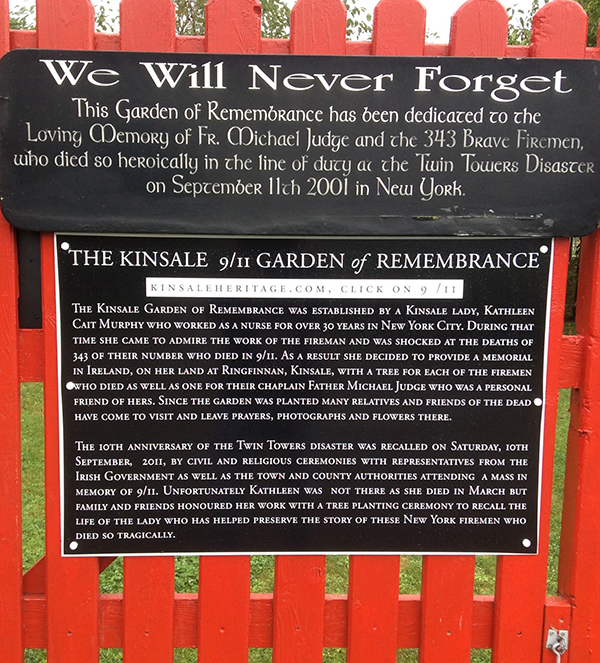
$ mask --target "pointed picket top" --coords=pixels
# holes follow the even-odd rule
[[[36,15],[38,44],[38,48],[69,49],[94,49],[94,9],[90,0],[37,0],[37,11]]]
[[[426,28],[426,10],[419,0],[381,0],[374,9],[372,52],[375,55],[402,56],[423,56],[425,42]]]
[[[205,44],[207,52],[232,53],[259,53],[261,49],[261,6],[259,0],[209,0],[205,8]]]
[[[10,25],[9,10],[9,0],[0,0],[0,56],[4,55],[10,48],[9,25]]]
[[[531,39],[531,57],[539,57],[584,58],[586,48],[588,20],[586,12],[580,4],[574,0],[553,0],[538,10],[533,19]]]
[[[172,0],[120,0],[120,20],[121,50],[128,51],[151,51],[170,52],[176,49],[176,32],[175,7]]]
[[[497,0],[467,0],[456,12],[452,18],[449,49],[449,56],[477,56],[500,57],[506,54],[508,31],[508,17],[505,7]]]
[[[345,54],[346,46],[346,8],[341,0],[298,0],[292,9],[290,24],[290,53],[295,54],[330,55]]]

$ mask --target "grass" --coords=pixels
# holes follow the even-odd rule
[[[43,389],[41,384],[22,384],[22,469],[23,485],[22,500],[23,522],[23,562],[24,570],[28,570],[45,553],[45,536],[44,471],[43,416]]]
[[[40,384],[23,384],[22,390],[23,540],[23,563],[26,571],[44,554],[44,497],[43,408],[43,392]],[[566,443],[569,420],[568,408],[570,391],[561,392],[559,400],[555,455],[547,593],[552,596],[557,593],[558,557],[566,452]],[[253,556],[251,563],[251,591],[255,593],[269,593],[273,591],[274,577],[274,558],[270,556]],[[334,594],[347,593],[349,560],[347,556],[327,556],[326,573],[326,592]],[[175,568],[175,592],[188,593],[198,592],[197,557],[176,557]],[[422,558],[418,556],[402,556],[399,590],[403,594],[420,594]],[[475,594],[494,594],[496,558],[492,556],[478,556],[476,560],[475,581]],[[100,575],[100,592],[105,593],[122,593],[122,559],[117,559]],[[249,663],[270,663],[272,659],[271,649],[252,649],[249,655]],[[177,649],[174,655],[174,663],[191,663],[197,660],[196,649]],[[346,658],[344,649],[324,649],[324,663],[343,663]],[[122,661],[122,650],[101,650],[100,663],[117,663]],[[26,650],[24,663],[43,663],[46,659],[45,650]],[[418,650],[398,650],[398,663],[417,663]],[[471,663],[488,663],[491,659],[490,650],[472,650]]]

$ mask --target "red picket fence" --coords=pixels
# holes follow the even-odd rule
[[[99,594],[99,575],[111,560],[60,557],[60,542],[57,362],[52,237],[42,235],[43,330],[19,329],[17,318],[18,276],[15,234],[0,218],[0,603],[0,662],[22,662],[25,649],[47,649],[49,663],[89,663],[98,660],[100,648],[122,648],[125,663],[171,662],[174,648],[197,648],[200,663],[233,663],[247,661],[249,648],[272,648],[274,663],[310,663],[322,660],[324,647],[346,648],[348,663],[393,663],[398,649],[419,648],[422,663],[469,662],[472,649],[491,649],[494,663],[555,662],[555,655],[544,648],[548,628],[569,630],[569,648],[562,663],[600,662],[600,495],[597,478],[600,474],[600,234],[582,240],[576,336],[563,337],[563,318],[570,239],[559,239],[555,245],[547,398],[540,555],[498,557],[494,596],[474,595],[474,556],[425,556],[420,595],[399,594],[400,557],[396,556],[358,556],[351,558],[348,595],[325,595],[325,556],[279,556],[276,560],[274,594],[250,594],[250,557],[200,557],[198,594],[174,593],[174,558],[126,558],[123,595]],[[9,31],[8,0],[0,0],[0,49],[33,48],[307,54],[600,58],[600,48],[586,48],[587,15],[574,0],[553,0],[535,15],[531,46],[507,46],[507,14],[497,0],[467,0],[453,18],[449,45],[425,44],[425,11],[417,0],[382,0],[375,9],[372,42],[346,42],[345,10],[340,0],[298,0],[291,14],[290,39],[261,39],[259,0],[210,0],[206,9],[206,36],[176,36],[174,7],[171,0],[121,0],[120,34],[95,34],[93,10],[90,0],[37,0],[37,31]],[[20,389],[22,381],[45,381],[46,556],[23,576],[21,515]],[[557,596],[546,596],[546,587],[556,407],[559,387],[572,389],[571,410]]]

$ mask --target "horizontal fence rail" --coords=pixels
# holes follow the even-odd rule
[[[173,557],[125,559],[122,594],[99,594],[99,576],[113,559],[60,557],[60,532],[56,310],[52,236],[41,237],[43,328],[19,329],[17,248],[14,230],[0,218],[0,428],[0,662],[22,662],[25,649],[47,649],[49,663],[85,663],[97,660],[100,648],[122,648],[125,663],[172,661],[174,648],[197,648],[199,662],[247,662],[249,648],[272,648],[274,663],[310,663],[322,660],[324,647],[346,648],[349,663],[394,663],[398,649],[419,649],[422,663],[468,663],[472,649],[491,649],[494,663],[555,662],[555,655],[544,648],[548,628],[569,630],[569,648],[563,663],[600,661],[600,565],[600,499],[596,484],[600,469],[600,242],[598,233],[582,240],[576,336],[562,336],[570,243],[565,238],[555,241],[549,348],[545,444],[539,556],[498,557],[494,596],[474,596],[475,557],[469,556],[424,557],[420,595],[398,593],[398,582],[402,572],[400,556],[354,556],[350,561],[348,595],[325,595],[325,556],[278,556],[273,594],[250,594],[250,557],[200,557],[197,594],[175,593]],[[346,10],[340,0],[297,0],[291,14],[289,39],[262,39],[259,0],[208,0],[204,36],[179,36],[175,30],[175,8],[172,0],[121,0],[119,34],[95,33],[94,10],[89,0],[37,0],[36,31],[10,30],[8,0],[0,0],[0,52],[21,48],[342,55],[600,58],[600,47],[587,47],[587,15],[575,0],[552,0],[534,16],[530,46],[507,46],[508,15],[498,0],[469,0],[453,15],[449,45],[426,43],[425,10],[417,0],[381,0],[374,10],[372,40],[356,42],[346,40]],[[22,562],[20,382],[45,382],[46,555],[23,576]],[[558,596],[547,596],[548,550],[556,407],[559,387],[573,389],[561,539]]]

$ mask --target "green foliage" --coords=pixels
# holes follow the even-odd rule
[[[204,35],[205,7],[207,0],[174,0],[176,11],[176,30],[179,35]]]
[[[29,30],[36,30],[36,15],[35,0],[28,0],[27,4],[23,4],[17,8],[10,11],[10,29]],[[117,30],[118,17],[115,11],[103,2],[94,1],[95,11],[95,30],[101,32],[113,32]]]
[[[117,15],[112,8],[108,7],[103,3],[99,4],[95,4],[95,29],[99,32],[115,32],[119,30],[117,25],[118,19]]]
[[[264,555],[259,556],[253,556],[251,559],[251,592],[256,593],[269,593],[273,592],[274,582],[274,556]]]
[[[533,17],[540,7],[540,0],[532,0],[531,7],[527,10],[522,9],[515,6],[509,7],[507,10],[509,18],[508,41],[508,45],[526,45],[530,44]],[[546,4],[549,0],[544,0],[542,4]]]
[[[262,36],[266,38],[288,38],[291,12],[289,5],[283,0],[262,0]],[[207,0],[174,0],[176,8],[177,24],[177,33],[184,35],[203,35],[205,28],[205,8]],[[371,22],[373,17],[359,4],[359,0],[344,0],[347,10],[347,37],[355,39],[370,39],[372,31]]]
[[[34,30],[36,25],[35,4],[23,5],[15,9],[10,11],[10,29],[17,30]]]
[[[588,15],[588,34],[587,45],[594,47],[597,45],[597,38],[598,26],[600,18],[600,0],[577,0],[583,7]]]
[[[178,34],[185,35],[205,35],[205,7],[208,0],[174,0],[176,9],[176,29]],[[262,36],[268,38],[284,38],[288,36],[289,30],[290,8],[281,0],[262,0]]]
[[[367,40],[371,39],[372,33],[372,15],[366,12],[366,10],[359,2],[359,0],[344,0],[347,10],[347,38],[355,40]]]
[[[515,6],[508,8],[509,20],[509,26],[508,43],[512,45],[526,45],[530,43],[531,39],[531,35],[532,21],[535,14],[542,5],[547,3],[550,0],[532,0],[531,6],[528,10],[519,9]],[[598,26],[600,19],[600,0],[577,0],[587,13],[588,17],[588,27],[587,46],[594,47],[597,45],[597,40]]]
[[[44,490],[43,386],[38,383],[24,383],[21,388],[22,474],[23,472],[22,491],[23,533],[23,562],[24,570],[28,570],[32,566],[45,554],[45,513]]]
[[[561,390],[558,403],[555,444],[551,515],[550,520],[550,537],[547,582],[547,595],[558,595],[558,567],[560,547],[560,534],[561,530],[565,472],[566,468],[567,439],[570,420],[569,410],[571,390]]]
[[[176,32],[181,35],[205,35],[205,7],[208,0],[174,0],[176,12]],[[289,38],[290,7],[284,0],[262,0],[262,36],[266,38]],[[344,0],[347,10],[347,38],[357,40],[369,40],[372,34],[372,15],[360,4],[361,0]],[[97,0],[93,3],[95,7],[95,29],[100,32],[113,32],[118,30],[118,14],[104,2]],[[29,0],[29,4],[23,5],[10,12],[10,29],[20,29],[35,30],[36,25],[35,14],[35,0]]]
[[[289,28],[291,11],[288,5],[281,0],[262,0],[262,31],[263,37],[270,38],[285,38],[289,36]]]

